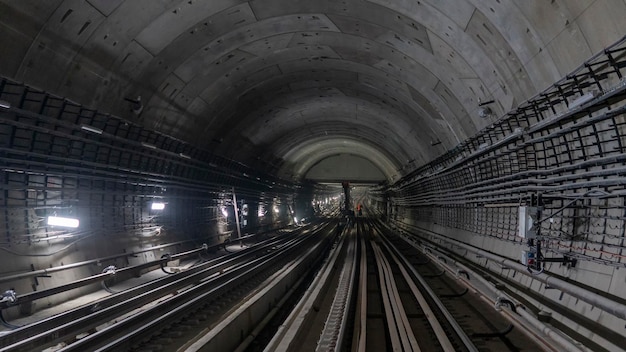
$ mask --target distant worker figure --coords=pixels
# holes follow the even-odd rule
[[[15,289],[11,288],[10,289],[5,291],[2,295],[0,301],[0,303],[5,302],[9,304],[12,304],[16,302],[17,300]]]

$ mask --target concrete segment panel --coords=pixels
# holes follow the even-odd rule
[[[259,57],[266,57],[276,53],[282,50],[287,48],[292,39],[295,34],[293,33],[286,33],[282,34],[279,34],[261,39],[242,46],[238,49]]]
[[[544,47],[545,43],[537,33],[537,30],[532,22],[523,15],[518,7],[529,7],[532,1],[519,2],[508,0],[501,0],[495,3],[489,0],[477,0],[473,2],[477,7],[478,11],[484,15],[498,32],[506,41],[522,64],[526,63]],[[548,2],[542,2],[545,6]],[[531,19],[536,21],[536,18]]]
[[[626,13],[626,3],[622,0],[603,0],[596,1],[584,10],[576,20],[576,21],[586,40],[589,45],[591,52],[595,53],[602,51],[607,46],[622,38],[626,33],[626,22],[624,19],[624,13]]]
[[[430,6],[422,1],[418,2],[406,0],[401,1],[395,0],[371,0],[373,2],[397,12],[405,15],[425,27],[429,32],[429,38],[433,41],[433,35],[439,37],[443,40],[458,53],[464,57],[466,62],[470,65],[485,82],[491,82],[493,79],[492,71],[494,70],[493,64],[474,40],[472,40],[465,32],[465,26],[460,27],[448,17],[437,9]]]
[[[124,0],[88,0],[86,1],[99,11],[105,16],[109,16]]]
[[[207,17],[245,2],[244,0],[213,0],[211,1],[194,1],[196,2],[183,1],[172,2],[160,4],[168,10],[163,9],[161,15],[150,23],[135,39],[155,56],[189,28],[195,25]]]
[[[435,87],[434,91],[449,108],[463,128],[467,133],[471,133],[476,130],[473,123],[469,117],[467,112],[457,99],[455,95],[451,93],[449,89],[440,81]]]
[[[518,58],[515,51],[511,48],[506,40],[499,32],[497,27],[495,27],[483,13],[477,10],[474,14],[466,30],[469,35],[482,46],[484,50],[496,67],[492,73],[499,85],[507,95],[523,98],[528,98],[535,94],[536,89],[530,81],[521,62]],[[493,90],[495,87],[488,87]]]
[[[305,173],[305,178],[319,181],[328,180],[334,180],[341,179],[354,181],[363,180],[373,180],[384,181],[386,178],[377,166],[367,159],[346,154],[329,157],[320,161]]]
[[[245,61],[254,57],[252,54],[238,50],[234,50],[221,57],[217,58],[207,55],[195,55],[176,68],[174,73],[184,81],[188,83],[198,76],[205,76],[217,71],[228,72],[228,68],[234,69],[237,65],[241,65]]]
[[[573,18],[576,18],[597,0],[559,0],[562,4],[562,6],[566,7]]]
[[[0,33],[3,33],[0,37],[0,47],[5,48],[11,48],[11,55],[0,55],[0,75],[11,77],[15,76],[21,65],[24,57],[30,48],[33,39],[26,36],[26,35],[13,29],[5,24],[0,22]]]
[[[57,42],[62,38],[62,44],[76,50],[86,43],[91,35],[106,18],[100,12],[85,1],[77,0],[66,0],[60,5],[48,20],[42,31],[55,38]]]
[[[542,43],[546,45],[559,36],[566,26],[574,21],[574,17],[569,12],[567,8],[563,5],[565,1],[552,1],[532,0],[520,2],[512,0],[508,0],[504,7],[512,10],[517,9],[530,24],[530,28],[535,31]]]
[[[583,62],[592,55],[591,51],[586,40],[576,22],[565,25],[563,29],[548,45],[548,51],[553,59],[561,77],[567,74],[579,66]]]
[[[136,42],[132,41],[126,48],[118,60],[115,66],[120,75],[130,81],[136,80],[144,69],[148,66],[153,57],[147,50]]]
[[[548,50],[541,49],[534,57],[524,65],[525,71],[535,87],[539,90],[545,89],[561,78],[558,68],[554,62],[553,59]]]
[[[465,61],[463,56],[456,51],[447,43],[439,37],[432,34],[431,39],[432,48],[435,58],[438,60],[447,62],[447,65],[451,66],[454,73],[456,73],[458,78],[475,78],[477,75],[473,68]]]

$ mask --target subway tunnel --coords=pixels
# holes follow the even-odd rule
[[[172,254],[231,241],[256,233],[309,223],[321,204],[342,196],[341,182],[349,182],[354,197],[346,207],[356,206],[357,197],[389,227],[413,235],[433,247],[454,251],[510,284],[536,316],[547,315],[555,328],[589,350],[621,351],[626,345],[625,191],[626,131],[626,0],[537,1],[485,0],[449,1],[425,0],[183,0],[0,0],[0,225],[0,291],[14,289],[19,297],[99,274],[110,264],[119,268],[149,262]],[[93,284],[4,309],[6,319],[16,319],[95,291]],[[79,220],[77,228],[66,228],[49,224],[49,217]]]

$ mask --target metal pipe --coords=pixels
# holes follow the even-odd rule
[[[529,323],[538,330],[550,337],[568,352],[589,352],[590,350],[582,345],[578,342],[569,338],[563,336],[547,325],[538,320],[536,317],[526,311],[522,305],[521,309],[516,309],[516,313],[520,315]],[[451,259],[452,263],[453,264],[468,274],[468,278],[471,273],[472,278],[479,281],[496,296],[496,301],[504,299],[515,303],[515,306],[520,306],[519,302],[504,292],[500,290],[482,276],[478,274],[468,267],[463,264]],[[476,287],[469,282],[469,280],[461,280],[467,285],[476,289]],[[449,271],[453,271],[449,264],[439,263],[438,264],[448,268]],[[434,257],[435,256],[422,250],[425,255]]]
[[[551,338],[563,347],[565,351],[572,352],[590,352],[590,350],[578,342],[578,345],[574,343],[567,338],[563,336],[553,329],[539,321],[538,319],[524,309],[518,309],[517,313],[525,319],[529,323],[534,327]]]
[[[156,246],[141,250],[128,253],[124,253],[101,258],[94,259],[50,268],[37,270],[29,272],[18,274],[0,277],[0,283],[2,283],[30,277],[47,275],[56,272],[71,269],[82,266],[99,263],[105,261],[122,257],[132,256],[149,251],[168,247],[193,241],[194,240],[187,240],[185,241],[180,241],[162,245]],[[196,249],[185,253],[197,252],[202,249]],[[159,261],[156,261],[152,264],[157,265]]]
[[[516,309],[515,312],[521,316],[529,323],[538,330],[547,335],[563,347],[565,351],[572,352],[590,352],[590,350],[582,345],[577,341],[572,342],[569,338],[565,337],[557,332],[552,328],[540,321],[534,316],[526,311],[522,305],[521,309]],[[516,306],[519,306],[519,302],[504,292],[495,287],[493,284],[480,275],[476,274],[474,271],[463,264],[453,260],[454,265],[462,269],[471,275],[473,279],[477,279],[496,296],[496,301],[503,299],[515,303]],[[463,280],[468,285],[472,285],[467,281]],[[440,265],[449,266],[446,264],[440,263]]]
[[[626,319],[626,305],[612,300],[600,295],[586,290],[580,287],[544,273],[534,275],[527,271],[527,267],[519,263],[494,254],[447,237],[424,229],[419,229],[418,231],[448,243],[453,244],[463,249],[491,260],[527,276],[531,277],[549,286],[559,290],[605,311],[610,314],[622,319]]]
[[[232,187],[232,192],[233,202],[235,221],[236,219],[237,232],[238,236],[237,237],[239,240],[241,237],[241,231],[240,227],[239,214],[236,196],[234,187]]]

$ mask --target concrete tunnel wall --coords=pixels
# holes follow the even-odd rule
[[[199,248],[204,244],[211,246],[238,237],[232,194],[234,189],[238,201],[242,236],[282,227],[292,222],[293,186],[232,161],[216,156],[185,143],[116,117],[83,107],[67,100],[3,78],[0,82],[0,99],[12,105],[12,110],[3,112],[0,127],[0,147],[2,152],[1,178],[4,191],[0,194],[2,230],[2,276],[10,276],[113,256],[118,257],[96,261],[76,268],[3,282],[3,289],[13,288],[20,294],[47,289],[99,273],[110,264],[122,268],[155,260],[167,253],[172,254]],[[12,307],[8,311],[7,318],[15,317],[19,311],[31,312],[101,288],[96,284],[35,301],[33,306]],[[80,225],[75,229],[47,225],[47,216],[78,218]],[[151,210],[152,202],[165,202],[165,210]],[[244,203],[248,214],[243,214]]]
[[[549,271],[623,301],[624,297],[622,161],[623,113],[607,117],[606,109],[621,111],[617,97],[601,107],[549,125],[540,124],[568,111],[570,102],[594,87],[565,80],[563,94],[550,89],[547,100],[526,101],[626,34],[625,1],[506,1],[502,0],[440,1],[158,1],[28,1],[0,1],[0,73],[3,77],[0,100],[9,101],[15,109],[1,112],[3,249],[7,255],[1,259],[6,273],[42,268],[171,241],[183,241],[192,247],[233,229],[219,219],[234,187],[249,204],[262,204],[268,217],[262,225],[269,227],[289,221],[295,186],[310,169],[302,166],[324,154],[324,144],[356,146],[341,151],[371,160],[387,178],[391,187],[374,196],[380,209],[391,209],[389,221],[442,233],[517,260],[522,244],[516,236],[518,204],[537,192],[537,185],[550,186],[546,213],[560,208],[579,195],[599,187],[612,196],[586,196],[544,227],[558,251],[571,251],[581,259],[574,270],[551,264]],[[508,277],[622,335],[624,322],[523,276],[501,270]],[[77,213],[89,230],[70,234],[42,227],[43,215],[56,210]],[[19,293],[98,271],[98,266],[16,284]],[[594,63],[591,70],[600,70],[603,94],[618,86],[621,77]],[[151,199],[167,198],[166,214],[152,214],[146,209]],[[562,320],[602,346],[606,344],[587,328]],[[125,99],[142,96],[143,111],[137,114]],[[479,118],[479,102],[491,101],[492,114]],[[142,228],[151,231],[165,223],[158,236],[141,236]],[[158,250],[127,261],[160,255]],[[54,256],[32,256],[64,249]],[[376,159],[361,150],[377,150]],[[485,155],[474,155],[487,142]],[[510,111],[516,118],[499,119]],[[82,129],[86,124],[102,134]],[[623,51],[614,54],[621,63]],[[513,139],[496,144],[514,134]]]
[[[622,40],[589,60],[552,86],[519,106],[457,147],[408,175],[391,187],[372,191],[371,204],[385,213],[390,223],[402,229],[419,233],[422,239],[450,250],[509,280],[518,286],[513,290],[532,300],[532,293],[549,299],[552,303],[536,305],[538,309],[550,311],[563,328],[578,332],[592,350],[604,348],[611,351],[620,348],[625,317],[597,307],[585,300],[552,287],[524,270],[518,271],[500,262],[507,259],[520,263],[523,250],[529,249],[528,240],[520,236],[520,207],[541,207],[541,215],[534,220],[540,231],[544,257],[551,259],[569,258],[578,260],[575,264],[555,262],[545,264],[545,272],[552,276],[577,285],[585,290],[614,300],[613,308],[626,302],[624,257],[624,138],[626,81],[617,65],[606,64],[613,55],[623,57],[626,41]],[[448,242],[438,235],[502,256],[502,260],[489,259]]]

